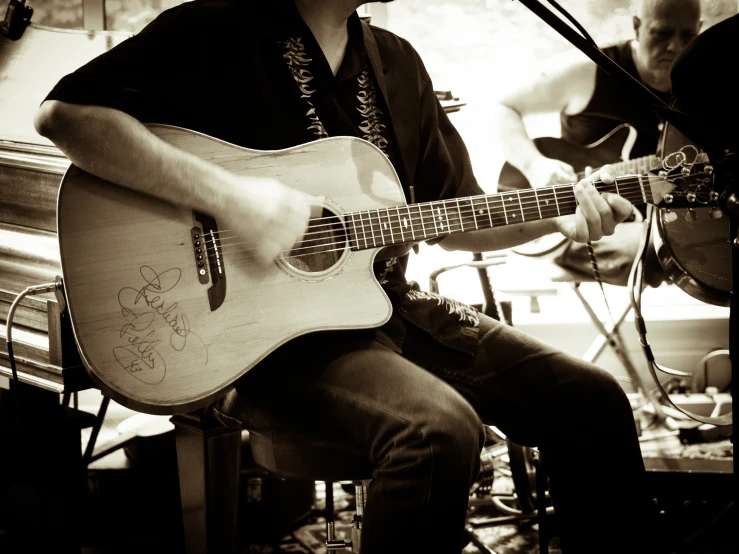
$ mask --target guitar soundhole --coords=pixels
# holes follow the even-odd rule
[[[295,245],[288,255],[284,256],[284,261],[292,268],[304,273],[322,273],[334,267],[340,260],[346,248],[347,237],[345,229],[341,219],[328,209],[323,207],[318,215],[310,218],[308,228],[302,240]]]

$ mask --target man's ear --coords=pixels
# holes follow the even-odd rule
[[[638,40],[638,32],[641,24],[641,20],[638,16],[634,15],[633,18],[633,26],[635,34],[635,36]]]

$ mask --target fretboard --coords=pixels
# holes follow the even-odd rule
[[[574,189],[575,183],[557,186],[468,197],[346,213],[345,220],[350,234],[352,249],[357,250],[390,246],[410,242],[422,241],[445,236],[454,233],[468,232],[501,226],[547,219],[575,213],[577,205]],[[653,202],[648,177],[640,175],[628,175],[616,178],[615,183],[607,185],[599,180],[594,183],[598,191],[618,194],[636,205]]]
[[[613,170],[613,174],[617,176],[621,176],[633,174],[639,174],[646,173],[651,170],[661,167],[661,158],[655,155],[649,155],[637,158],[609,164]],[[586,177],[585,172],[582,171],[577,173],[578,177],[581,179]]]
[[[618,162],[611,164],[615,175],[620,176],[631,174],[642,174],[661,166],[661,159],[655,155],[651,155]]]

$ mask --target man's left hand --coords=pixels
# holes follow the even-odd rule
[[[605,165],[574,186],[575,197],[578,205],[574,215],[563,216],[555,219],[558,230],[565,236],[577,242],[596,241],[607,235],[612,235],[617,224],[625,220],[632,214],[633,206],[628,200],[615,194],[598,192],[592,182],[600,180],[607,184],[612,184],[615,179],[613,168],[609,165]]]

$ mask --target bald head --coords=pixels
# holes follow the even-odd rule
[[[665,11],[670,12],[676,10],[689,10],[699,21],[701,12],[701,0],[635,0],[632,4],[632,13],[643,19],[646,18],[654,17],[661,12]]]
[[[633,21],[636,38],[634,58],[642,80],[654,88],[665,91],[669,91],[669,73],[672,63],[689,42],[698,34],[701,24],[701,9],[700,0],[640,0],[635,7]]]

